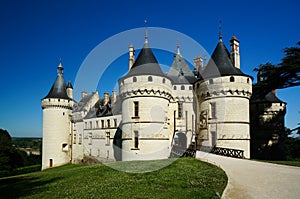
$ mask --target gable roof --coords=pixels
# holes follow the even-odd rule
[[[185,60],[179,52],[174,56],[174,59],[169,71],[168,70],[167,76],[169,76],[172,80],[174,84],[187,84],[192,83],[197,80],[196,79],[193,73],[187,64]]]

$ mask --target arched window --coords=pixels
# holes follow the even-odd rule
[[[163,78],[162,83],[165,83],[166,82],[165,78]]]
[[[178,87],[174,86],[174,90],[177,90],[177,88]]]
[[[230,82],[234,82],[235,80],[233,76],[230,77]]]
[[[133,82],[137,82],[137,78],[135,77],[133,77]]]
[[[181,90],[185,90],[185,86],[183,84],[181,87]]]
[[[153,80],[152,76],[149,76],[148,79],[149,82],[152,82]]]

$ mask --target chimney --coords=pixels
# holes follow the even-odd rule
[[[233,35],[230,41],[230,54],[231,60],[233,64],[233,66],[239,69],[240,69],[240,58],[239,47],[239,43],[238,39],[234,36]]]
[[[129,65],[129,70],[130,70],[134,62],[135,55],[135,51],[133,46],[132,43],[129,47],[129,63],[128,67]]]
[[[199,71],[199,67],[201,69],[203,66],[203,58],[202,57],[198,55],[198,57],[197,55],[194,59],[194,71]]]
[[[104,104],[105,106],[109,101],[109,93],[108,92],[104,92],[104,102],[103,100]]]
[[[112,104],[116,103],[117,97],[115,88],[112,92],[111,99],[111,104]]]
[[[84,98],[86,95],[87,97],[87,92],[86,91],[82,91],[81,93],[81,97]]]

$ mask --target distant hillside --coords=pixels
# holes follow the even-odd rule
[[[36,150],[40,151],[42,146],[42,138],[29,138],[13,137],[12,140],[13,145],[17,148],[21,148],[25,149],[28,148],[36,151]]]
[[[80,165],[68,165],[29,174],[6,178],[0,178],[0,189],[1,197],[6,198],[106,198],[218,198],[217,195],[221,195],[227,183],[227,177],[224,171],[213,165],[191,158],[183,158],[177,160],[170,165],[158,171],[146,173],[126,173],[115,170],[102,164],[88,166]],[[135,164],[134,168],[141,167],[151,167],[173,160],[168,159],[164,160],[146,161],[122,162],[112,163],[119,164],[120,167],[128,167]]]

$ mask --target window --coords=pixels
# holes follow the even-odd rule
[[[230,82],[234,82],[235,80],[233,76],[230,77]]]
[[[134,101],[134,117],[139,117],[139,102],[138,101]]]
[[[92,121],[90,121],[90,129],[92,129]]]
[[[101,120],[101,128],[104,128],[104,120]]]
[[[106,132],[106,146],[109,146],[110,144],[110,132]]]
[[[137,82],[137,78],[135,77],[133,77],[133,82]]]
[[[178,102],[178,117],[181,118],[182,116],[182,110],[183,112],[182,108],[183,110],[182,106],[182,102]]]
[[[247,83],[251,82],[250,81],[248,77],[247,79]]]
[[[178,87],[174,86],[174,90],[177,90],[177,88]]]
[[[192,86],[189,86],[189,90],[192,90]]]
[[[185,90],[185,86],[183,84],[181,87],[181,90]]]
[[[117,127],[117,119],[114,119],[114,127]]]
[[[213,79],[209,79],[209,84],[213,84]]]
[[[153,80],[152,76],[149,76],[148,79],[149,82],[152,82]]]
[[[216,103],[214,102],[212,103],[210,103],[210,118],[216,118]]]
[[[138,149],[139,143],[138,131],[134,131],[134,148],[137,149]]]
[[[88,144],[91,145],[92,145],[92,133],[89,133],[88,136],[88,140],[89,140]]]
[[[165,78],[163,78],[162,83],[165,83],[166,82]]]
[[[85,129],[87,129],[87,122],[85,122]]]
[[[74,134],[73,137],[73,144],[76,144],[76,134]]]
[[[107,123],[107,128],[110,128],[110,120],[108,118]]]
[[[79,134],[79,137],[78,144],[82,144],[82,134]]]
[[[62,150],[63,152],[67,152],[68,150],[68,144],[67,143],[63,143],[62,146]]]

